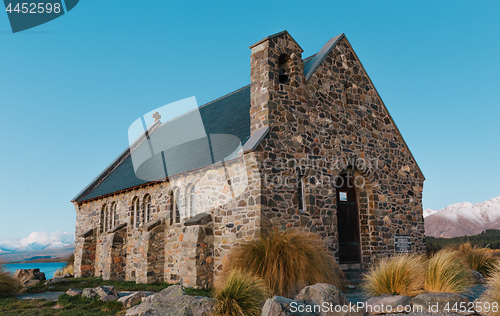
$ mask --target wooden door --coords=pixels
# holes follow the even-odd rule
[[[343,175],[338,179],[336,188],[337,204],[337,220],[339,239],[339,263],[357,263],[361,262],[360,234],[359,223],[359,214],[357,204],[356,190],[353,184],[352,176]]]

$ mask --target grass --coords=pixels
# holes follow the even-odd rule
[[[57,302],[44,300],[22,300],[14,298],[0,298],[0,315],[5,316],[46,315],[69,316],[86,316],[117,315],[123,310],[123,306],[121,303],[114,301],[105,303],[97,299],[90,299],[82,297],[71,297],[64,294],[60,296]]]
[[[279,231],[275,230],[266,235],[262,234],[260,238],[236,245],[232,249],[229,254],[229,264],[226,275],[233,270],[237,270],[257,276],[265,282],[272,294],[287,297],[292,297],[305,286],[318,283],[327,283],[342,288],[343,275],[335,260],[327,250],[324,243],[316,234],[293,230]]]
[[[61,276],[67,273],[74,275],[74,266],[72,265],[67,265],[61,269],[57,269],[55,273],[54,272],[54,276]]]
[[[489,302],[490,304],[495,303],[500,303],[500,264],[496,263],[491,270],[490,274],[487,278],[487,282],[486,284],[487,288],[483,296],[482,302]],[[500,311],[491,313],[495,316],[500,316]]]
[[[47,291],[58,292],[66,292],[69,288],[80,289],[91,288],[99,286],[114,286],[117,291],[151,291],[158,292],[170,286],[170,284],[164,283],[138,284],[134,281],[106,281],[101,278],[93,277],[86,278],[72,278],[64,279],[68,282],[51,284],[45,285],[40,283],[27,289],[27,293],[38,293]]]
[[[2,265],[0,265],[0,296],[10,296],[14,295],[18,293],[21,287],[21,285],[17,280],[13,278],[12,274],[9,272],[5,271]]]
[[[453,251],[449,249],[443,249],[434,255],[429,259],[426,273],[424,289],[428,292],[443,292],[456,293],[463,292],[471,283],[470,274],[463,259],[457,255],[456,251]]]
[[[470,242],[466,242],[468,243],[463,244],[458,247],[458,252],[459,256],[463,259],[469,268],[469,269],[478,271],[480,273],[484,276],[489,276],[497,260],[491,253],[487,248],[483,248],[476,245],[472,246]]]
[[[262,311],[261,308],[267,297],[268,290],[266,284],[261,280],[254,276],[234,269],[228,276],[224,283],[215,289],[214,297],[215,297],[217,301],[213,313],[214,316],[256,316],[261,315]]]
[[[423,256],[411,254],[402,254],[394,257],[382,259],[365,274],[362,284],[364,291],[374,296],[377,296],[385,293],[393,295],[402,295],[413,296],[422,292],[424,284],[425,274],[425,260]]]
[[[115,301],[105,303],[97,299],[90,299],[78,296],[74,298],[64,294],[59,297],[57,302],[42,300],[24,300],[11,297],[0,297],[0,315],[4,316],[47,315],[76,316],[107,315],[121,315],[124,313],[122,304]],[[113,286],[119,291],[153,291],[158,292],[171,285],[165,283],[147,284],[137,284],[134,282],[105,281],[100,278],[70,278],[67,283],[58,283],[46,286],[41,283],[27,289],[29,293],[35,293],[49,291],[65,292],[69,288],[79,289],[90,288],[105,285]],[[194,296],[200,296],[211,297],[213,296],[211,291],[186,288],[186,294]],[[58,306],[58,310],[53,308]],[[48,289],[49,286],[54,288]]]

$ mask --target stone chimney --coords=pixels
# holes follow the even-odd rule
[[[266,126],[272,127],[274,124],[283,123],[283,117],[280,121],[279,113],[274,113],[273,110],[278,108],[278,104],[284,105],[288,102],[282,102],[283,99],[288,99],[289,94],[294,94],[299,87],[305,84],[304,68],[301,53],[304,51],[286,30],[265,38],[251,46],[251,106],[250,110],[251,122],[251,133]]]

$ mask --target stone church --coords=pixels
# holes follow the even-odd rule
[[[99,276],[105,279],[135,281],[139,283],[166,282],[197,288],[211,288],[228,260],[228,253],[232,245],[254,238],[272,229],[300,229],[318,234],[344,269],[365,269],[377,259],[401,252],[423,252],[425,248],[422,197],[424,176],[382,100],[345,35],[341,34],[328,41],[318,53],[306,58],[301,57],[303,50],[286,30],[265,38],[250,46],[251,81],[249,85],[208,103],[173,120],[162,122],[158,114],[143,136],[139,138],[72,200],[76,210],[76,236],[75,275],[80,276]],[[168,143],[186,131],[185,125],[200,118],[208,138],[180,144],[160,154],[162,158],[171,156],[167,174],[155,167],[159,153],[149,158],[138,168],[134,165],[133,154],[144,151],[152,137]],[[209,140],[211,159],[201,159],[198,152]],[[230,135],[218,143],[216,135]]]

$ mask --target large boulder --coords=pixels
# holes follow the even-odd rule
[[[106,302],[116,300],[120,297],[119,296],[116,290],[113,286],[99,286],[93,289],[95,290],[95,291],[102,301]]]
[[[38,269],[19,269],[17,270],[16,270],[13,277],[18,280],[24,286],[28,286],[26,285],[29,281],[33,280],[46,281],[45,274]]]
[[[65,283],[69,281],[60,277],[54,277],[54,278],[47,280],[44,284],[46,285],[60,283]]]
[[[454,313],[458,313],[462,315],[469,315],[474,313],[473,311],[469,311],[469,299],[465,296],[459,294],[451,293],[439,292],[434,293],[423,293],[418,295],[411,300],[411,304],[413,305],[413,312],[417,311],[417,306],[425,313],[439,314],[449,312]],[[460,309],[462,305],[464,308]]]
[[[143,297],[147,297],[147,296],[144,292],[140,291],[138,292],[130,293],[132,294],[128,295],[120,298],[117,300],[123,304],[125,308],[129,308],[138,304],[141,302]]]
[[[98,296],[98,294],[94,288],[85,288],[82,293],[82,296],[88,298],[92,299]]]
[[[215,303],[214,299],[203,297],[197,297],[186,295],[184,287],[180,285],[173,285],[154,295],[142,299],[142,303],[127,310],[126,316],[144,316],[148,315],[177,316],[209,316]]]
[[[74,289],[71,288],[66,291],[66,295],[71,296],[82,296],[83,291],[82,290]]]
[[[307,305],[313,306],[320,316],[341,315],[362,315],[361,310],[358,311],[356,304],[351,304],[342,292],[333,285],[322,283],[318,283],[318,284],[307,286],[301,290],[301,291],[294,299]]]
[[[401,314],[408,310],[409,307],[411,310],[411,297],[407,296],[399,295],[381,294],[383,295],[372,297],[370,298],[363,303],[363,313],[371,315],[397,313]]]
[[[301,315],[306,316],[316,316],[320,314],[314,311],[313,305],[308,305],[298,301],[283,297],[278,296],[274,296],[265,302],[262,312],[262,316],[297,316]]]

